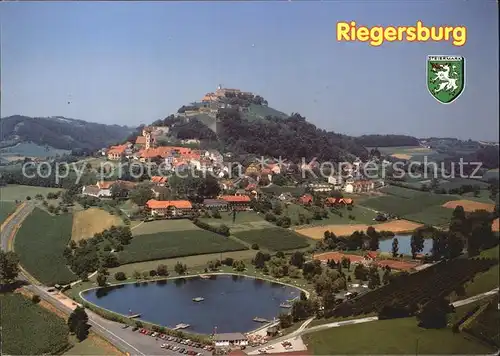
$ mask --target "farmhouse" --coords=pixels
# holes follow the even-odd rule
[[[330,206],[328,207],[339,205],[352,205],[353,203],[353,199],[349,198],[336,198],[330,197],[326,199],[325,200],[325,206]]]
[[[168,180],[167,177],[163,176],[152,176],[150,181],[156,185],[161,186],[165,186]]]
[[[149,209],[152,216],[156,216],[177,217],[185,216],[190,214],[193,208],[191,202],[184,200],[178,200],[164,201],[152,199],[146,203],[146,207]]]
[[[84,195],[96,197],[101,198],[112,197],[111,187],[117,184],[123,188],[128,190],[133,189],[136,184],[132,182],[126,181],[117,180],[115,181],[101,181],[96,183],[96,185],[91,185],[82,187],[82,194]]]
[[[312,204],[313,200],[313,199],[312,195],[308,194],[303,194],[299,199],[299,203],[303,204],[304,205],[308,205]]]
[[[238,210],[247,210],[250,208],[250,204],[251,200],[249,196],[245,195],[235,196],[237,195],[224,195],[219,197],[221,199],[227,202],[230,208]]]
[[[375,185],[373,181],[356,181],[354,182],[350,182],[345,185],[344,190],[347,193],[360,193],[369,192],[375,189]]]
[[[119,160],[123,157],[125,156],[126,151],[128,148],[128,144],[122,144],[124,145],[111,146],[109,150],[107,152],[107,158],[110,160]]]
[[[214,342],[215,347],[228,346],[247,346],[248,344],[248,340],[246,336],[241,333],[223,333],[219,334],[215,334],[213,338]]]
[[[224,211],[228,209],[229,203],[226,201],[222,199],[205,199],[203,202],[204,207],[207,208],[212,209],[216,209]]]

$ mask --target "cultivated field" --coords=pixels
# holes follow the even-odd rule
[[[170,219],[168,220],[158,220],[146,222],[139,222],[131,228],[132,232],[134,236],[155,234],[159,233],[174,232],[196,230],[202,230],[187,219]]]
[[[431,206],[419,212],[409,214],[402,216],[406,219],[417,222],[420,222],[424,224],[435,226],[449,225],[452,214],[452,211],[442,206]]]
[[[74,212],[73,217],[72,233],[71,238],[76,241],[92,237],[97,233],[99,233],[106,229],[110,228],[112,226],[119,226],[123,224],[122,219],[116,215],[112,215],[108,212],[102,209],[96,208],[93,207],[85,210]]]
[[[251,230],[255,230],[269,228],[273,228],[274,225],[264,220],[261,214],[251,211],[245,211],[237,213],[236,218],[233,224],[232,217],[232,213],[226,212],[220,212],[221,217],[220,219],[212,218],[201,218],[200,220],[209,224],[216,226],[223,224],[229,227],[232,235],[233,233]]]
[[[260,248],[268,249],[274,251],[281,251],[304,248],[309,246],[310,242],[307,239],[291,230],[276,227],[266,228],[266,229],[242,231],[234,233],[235,237],[244,241],[250,244],[258,244]]]
[[[6,201],[0,201],[0,224],[4,222],[7,218],[8,216],[14,212],[16,208],[16,204],[14,202]]]
[[[16,236],[14,243],[14,248],[20,259],[21,265],[38,280],[46,285],[63,284],[76,280],[76,276],[67,268],[66,261],[63,256],[63,252],[71,237],[72,223],[72,215],[68,214],[57,216],[53,216],[40,209],[36,208],[24,221]]]
[[[450,209],[454,209],[458,206],[462,206],[463,207],[465,211],[470,212],[477,210],[486,210],[490,212],[493,212],[494,208],[494,204],[483,203],[469,200],[452,200],[454,201],[449,201],[444,204],[443,203],[443,207]]]
[[[119,259],[122,264],[178,257],[230,251],[244,250],[248,248],[232,239],[204,230],[199,229],[197,230],[175,231],[167,231],[136,237],[131,241],[130,245],[125,246],[125,250],[119,253]]]
[[[334,233],[338,236],[349,236],[356,231],[366,231],[369,226],[373,226],[377,231],[391,231],[395,233],[404,233],[411,232],[424,225],[406,220],[394,220],[388,222],[372,225],[361,224],[343,225],[331,225],[321,226],[296,230],[296,232],[316,240],[320,240],[324,238],[324,232],[327,230]]]
[[[17,355],[25,355],[58,354],[63,351],[68,344],[68,329],[64,320],[47,310],[27,299],[20,294],[15,293],[13,294],[0,294],[1,316],[2,333],[1,337],[2,345],[2,354]]]
[[[2,201],[6,201],[25,200],[28,195],[34,200],[35,195],[40,194],[45,196],[50,192],[54,193],[63,190],[59,188],[48,188],[35,186],[17,185],[9,185],[4,187],[0,187],[0,196]]]
[[[454,333],[449,329],[426,329],[418,327],[416,317],[377,321],[334,328],[305,335],[304,340],[313,355],[331,355],[335,354],[350,355],[368,354],[373,355],[402,355],[419,354],[423,355],[432,354],[490,354],[493,350],[475,341],[466,339],[461,333]]]

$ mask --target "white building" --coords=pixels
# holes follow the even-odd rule
[[[233,346],[247,346],[248,344],[248,340],[246,336],[241,333],[223,333],[219,334],[215,334],[213,340],[214,338],[214,344],[216,347]]]

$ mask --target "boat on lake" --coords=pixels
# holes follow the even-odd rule
[[[191,299],[195,302],[199,302],[204,301],[204,298],[202,297],[198,297]]]

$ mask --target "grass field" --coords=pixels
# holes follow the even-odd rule
[[[443,207],[450,209],[454,209],[458,206],[462,206],[463,207],[465,211],[470,212],[477,210],[486,210],[490,212],[493,212],[494,208],[494,204],[483,203],[475,201],[461,199],[463,200],[455,200],[449,201],[443,204]]]
[[[177,262],[180,262],[187,265],[190,274],[195,271],[203,272],[204,268],[207,267],[209,261],[214,261],[222,258],[223,259],[229,257],[235,260],[243,260],[250,261],[254,256],[255,258],[256,251],[252,250],[243,250],[239,251],[232,251],[220,253],[215,253],[182,257],[140,262],[123,265],[118,267],[109,269],[110,275],[112,278],[116,272],[121,271],[125,273],[128,277],[132,276],[134,271],[138,271],[142,273],[144,271],[149,271],[157,268],[158,265],[162,264],[167,266],[170,273],[175,275],[174,268]]]
[[[395,233],[405,233],[410,232],[422,226],[422,224],[417,223],[405,220],[394,220],[387,222],[373,225],[361,224],[327,225],[296,230],[296,232],[316,240],[320,240],[324,238],[324,232],[327,231],[333,232],[338,236],[349,236],[356,231],[366,231],[369,226],[373,226],[377,231],[391,231]]]
[[[64,355],[72,356],[77,355],[90,355],[88,356],[96,355],[115,356],[126,355],[121,352],[115,347],[108,342],[97,336],[92,333],[90,333],[88,337],[84,340],[82,342],[78,342],[75,338],[73,347],[63,354]]]
[[[72,233],[71,238],[76,241],[92,237],[97,233],[99,233],[106,229],[110,228],[112,226],[119,226],[123,224],[122,219],[118,216],[109,214],[107,211],[97,208],[90,208],[85,210],[74,212],[73,216]]]
[[[6,201],[25,200],[27,196],[30,196],[33,200],[36,194],[41,194],[45,196],[50,192],[57,192],[63,190],[59,188],[49,188],[33,186],[19,185],[9,185],[4,187],[0,187],[0,194],[1,200]]]
[[[328,212],[328,217],[321,220],[317,220],[311,219],[309,225],[315,226],[316,225],[344,224],[355,223],[360,223],[371,224],[376,216],[377,214],[372,210],[354,204],[351,211],[346,208],[339,208],[338,210],[342,213],[342,217],[329,211]],[[289,204],[283,211],[283,215],[288,215],[292,221],[292,225],[299,221],[299,213],[312,219],[312,213],[310,212],[302,206],[295,204]],[[349,219],[349,215],[355,216],[354,220]]]
[[[484,354],[494,351],[480,343],[467,339],[460,334],[455,334],[449,329],[428,329],[418,328],[416,318],[402,318],[400,319],[385,320],[345,326],[307,334],[303,338],[309,349],[314,355],[351,354],[384,354],[388,355],[433,354]]]
[[[147,222],[140,222],[135,225],[131,228],[134,236],[155,234],[160,233],[167,232],[184,231],[197,230],[201,230],[189,220],[185,219],[179,219],[177,220],[158,220]]]
[[[428,225],[439,226],[444,225],[448,225],[450,221],[452,214],[452,210],[441,206],[432,206],[415,213],[404,215],[403,218],[413,221],[420,222]]]
[[[67,245],[71,237],[72,223],[72,215],[68,214],[56,216],[52,216],[37,208],[24,221],[16,236],[14,244],[15,251],[19,255],[20,261],[23,267],[38,280],[46,285],[63,284],[76,280],[76,276],[67,268],[63,253],[64,249]]]
[[[170,258],[204,254],[220,252],[243,250],[247,249],[247,247],[229,238],[205,230],[197,229],[199,230],[175,231],[169,231],[146,235],[137,236],[125,248],[125,250],[119,253],[119,259],[122,264],[137,262]]]
[[[6,201],[0,201],[0,224],[2,224],[8,217],[8,216],[14,212],[16,208],[16,204],[14,202]]]
[[[500,266],[497,264],[485,272],[478,274],[474,277],[472,281],[468,282],[465,286],[465,293],[466,297],[470,297],[475,295],[489,291],[499,286],[500,274]],[[487,258],[494,258],[498,259],[499,253],[499,246],[481,252],[480,256]]]
[[[460,188],[463,185],[470,185],[474,186],[476,185],[480,187],[482,189],[487,189],[489,185],[488,183],[478,180],[474,179],[460,178],[451,178],[451,179],[444,181],[439,184],[439,188],[443,188],[447,190],[456,188]]]
[[[1,316],[2,333],[1,337],[2,345],[2,354],[19,355],[28,355],[57,354],[65,349],[68,344],[68,329],[64,320],[52,313],[27,299],[23,295],[17,294],[0,294]]]
[[[233,235],[237,238],[250,244],[258,244],[260,248],[268,249],[274,251],[283,251],[308,247],[311,244],[309,240],[291,230],[274,227],[270,228],[256,230],[252,230],[237,232]]]
[[[251,230],[255,230],[268,228],[272,228],[274,225],[264,220],[261,214],[251,211],[242,211],[244,212],[239,212],[236,216],[235,222],[233,224],[232,217],[232,213],[225,212],[221,212],[221,219],[209,218],[202,218],[201,221],[208,223],[212,225],[217,226],[224,224],[230,228],[231,234],[238,232]]]

